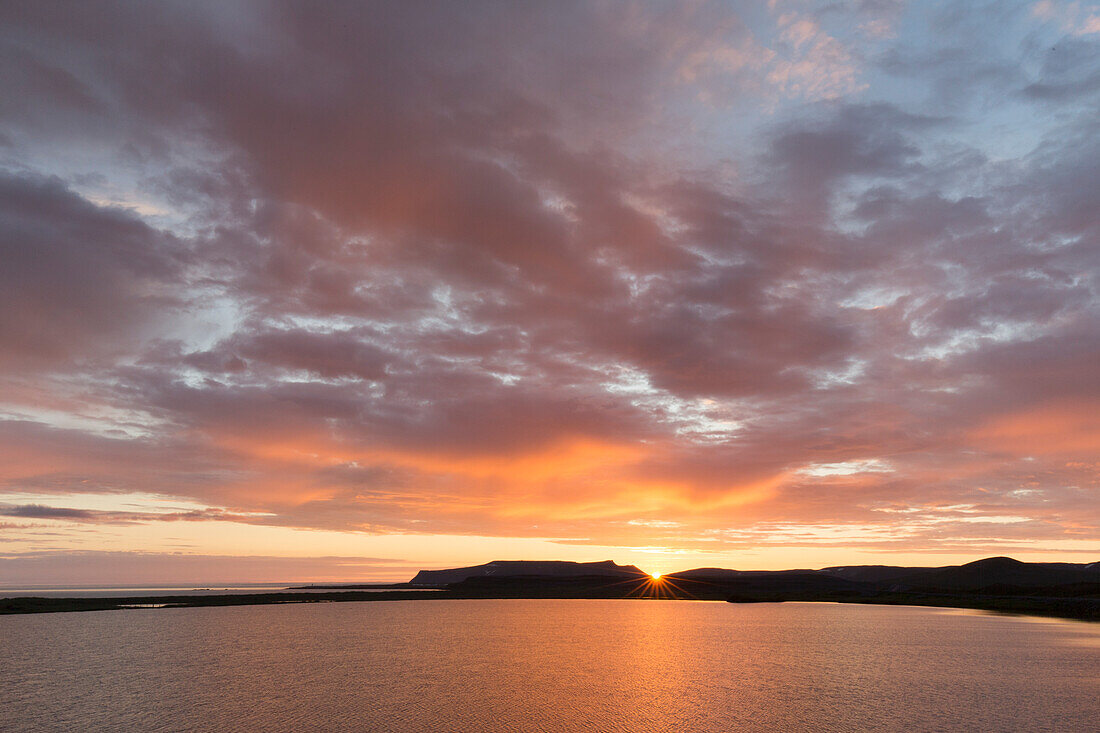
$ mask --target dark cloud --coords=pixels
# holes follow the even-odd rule
[[[115,353],[133,332],[148,328],[156,319],[157,312],[178,303],[182,295],[171,288],[183,275],[186,252],[173,238],[154,229],[133,215],[122,210],[95,206],[69,189],[58,179],[21,175],[0,175],[0,256],[5,264],[0,271],[0,340],[2,364],[55,364],[70,357],[90,353]]]
[[[159,521],[207,521],[214,520],[237,521],[247,521],[247,517],[209,510],[178,512],[138,512],[93,510],[46,506],[37,504],[17,505],[0,504],[0,516],[5,516],[36,519],[48,519],[95,523],[125,523]]]

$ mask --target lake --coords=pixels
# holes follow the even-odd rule
[[[295,730],[436,731],[950,731],[1097,731],[1100,719],[1100,625],[946,609],[799,603],[738,605],[718,602],[601,600],[428,600],[372,603],[306,604],[0,616],[0,730],[286,731]]]

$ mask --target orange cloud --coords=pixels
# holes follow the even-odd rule
[[[1086,401],[1078,403],[1063,403],[1050,405],[1001,417],[988,422],[971,435],[979,444],[994,449],[1022,455],[1096,453],[1100,450],[1100,403]]]
[[[410,472],[428,486],[451,486],[426,495],[427,503],[435,513],[480,511],[504,520],[540,518],[558,521],[582,520],[621,516],[631,517],[663,511],[694,514],[742,506],[771,498],[788,477],[786,473],[724,480],[646,476],[646,461],[670,450],[668,445],[644,442],[617,442],[570,435],[524,451],[471,454],[417,451],[387,447],[355,446],[316,432],[303,431],[299,436],[218,435],[219,446],[250,457],[261,471],[273,464],[283,467],[273,486],[262,488],[270,499],[273,493],[293,504],[329,498],[324,491],[296,488],[292,476],[299,475],[304,479],[316,468],[352,465],[396,467]]]

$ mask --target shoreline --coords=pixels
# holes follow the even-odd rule
[[[869,605],[897,605],[978,610],[1009,614],[1041,616],[1100,623],[1100,600],[1089,598],[1057,598],[1014,596],[947,595],[907,593],[887,593],[857,597],[826,593],[764,593],[731,597],[729,593],[684,594],[626,592],[612,585],[594,588],[542,588],[510,589],[506,592],[473,592],[469,589],[447,589],[428,594],[415,590],[401,590],[368,592],[352,590],[315,593],[290,592],[193,596],[145,596],[98,598],[72,597],[65,598],[23,597],[0,599],[0,615],[128,610],[154,610],[162,608],[188,608],[306,603],[381,602],[427,600],[573,599],[609,600],[624,599],[661,601],[698,600],[739,603],[820,602]]]

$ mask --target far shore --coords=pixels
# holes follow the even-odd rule
[[[844,596],[832,593],[779,592],[732,596],[721,588],[693,588],[688,591],[665,589],[643,581],[625,587],[621,581],[613,583],[534,583],[510,584],[506,587],[448,587],[429,594],[418,590],[366,591],[358,590],[328,590],[316,593],[290,592],[194,596],[179,595],[96,598],[75,597],[65,598],[24,597],[0,599],[0,615],[69,612],[312,603],[495,599],[637,599],[658,601],[693,600],[724,601],[736,603],[821,602],[876,605],[900,605],[971,609],[1013,614],[1044,616],[1096,622],[1100,620],[1100,601],[1089,598],[1054,598],[1019,596],[987,596],[972,594],[883,593],[872,596]]]

